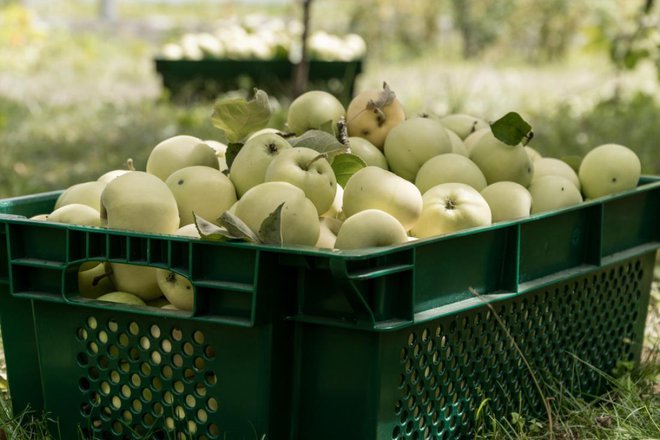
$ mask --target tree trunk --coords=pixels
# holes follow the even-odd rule
[[[302,22],[303,26],[303,30],[301,38],[301,58],[294,68],[292,86],[292,99],[294,99],[306,91],[309,78],[309,63],[307,45],[307,41],[309,33],[311,8],[312,0],[302,0],[303,16]]]
[[[463,48],[463,57],[466,59],[472,58],[477,55],[477,48],[473,37],[472,20],[470,8],[470,0],[454,0],[452,1],[454,12],[455,22],[459,29],[462,38]]]

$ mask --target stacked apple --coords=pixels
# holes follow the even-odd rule
[[[401,103],[386,84],[383,89],[361,92],[345,107],[332,95],[319,91],[306,92],[291,103],[287,116],[287,132],[265,127],[271,117],[268,96],[259,90],[252,101],[235,98],[219,101],[214,105],[213,123],[224,132],[227,144],[180,134],[162,141],[151,150],[144,170],[112,170],[95,180],[71,186],[60,195],[52,212],[34,219],[159,234],[172,234],[207,240],[245,240],[260,244],[345,250],[396,245],[412,240],[443,235],[579,204],[586,198],[595,198],[636,187],[640,176],[640,161],[630,149],[616,144],[600,145],[589,152],[576,169],[563,160],[543,156],[524,144],[532,138],[531,128],[514,112],[491,124],[470,115],[454,114],[443,117],[407,116]],[[87,262],[79,268],[79,288],[81,296],[137,304],[154,304],[184,310],[193,310],[193,285],[176,272],[158,268],[105,262]]]

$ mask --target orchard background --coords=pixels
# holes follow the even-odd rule
[[[646,174],[660,174],[660,7],[651,0],[501,0],[493,3],[483,0],[315,0],[311,2],[311,29],[343,34],[353,32],[363,35],[368,47],[363,74],[358,77],[356,91],[380,86],[386,80],[405,106],[408,114],[465,112],[493,120],[512,110],[520,113],[533,125],[535,136],[530,145],[547,156],[581,155],[599,143],[618,142],[638,152]],[[210,124],[212,101],[191,99],[173,100],[163,88],[152,62],[163,44],[189,31],[212,30],[219,20],[256,14],[274,17],[302,17],[301,1],[291,0],[21,0],[0,0],[0,198],[65,188],[71,184],[95,179],[107,170],[121,168],[129,156],[142,169],[150,149],[162,139],[177,134],[189,134],[208,139],[221,139],[221,133]],[[660,269],[658,265],[647,329],[645,372],[630,376],[651,387],[640,403],[656,422],[660,419]],[[603,428],[586,406],[582,408],[575,438],[595,436],[593,429]],[[535,423],[516,417],[507,428],[520,438],[534,438]],[[291,97],[280,96],[273,102],[280,115],[285,112]],[[619,429],[626,426],[605,408],[597,410],[613,418]],[[630,431],[631,438],[643,438],[646,431]],[[247,96],[251,89],[228,92]]]

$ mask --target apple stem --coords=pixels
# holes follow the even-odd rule
[[[106,272],[93,278],[92,282],[92,286],[97,286],[100,281],[104,278],[109,277],[111,273],[111,271],[106,271]]]
[[[328,155],[325,153],[320,153],[312,159],[311,159],[309,163],[307,163],[304,169],[307,170],[310,168],[313,163],[321,159],[327,159]]]
[[[130,171],[136,171],[136,169],[134,165],[133,159],[132,158],[128,158],[126,162],[127,169]]]
[[[340,143],[348,148],[348,152],[350,152],[350,143],[348,134],[347,129],[347,125],[346,121],[344,117],[341,117],[337,123],[338,135],[337,137]]]

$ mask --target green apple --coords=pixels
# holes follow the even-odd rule
[[[469,153],[465,145],[465,142],[453,131],[448,129],[447,132],[451,142],[452,152],[458,154],[468,157]]]
[[[589,151],[582,160],[578,173],[584,195],[591,199],[636,188],[641,174],[641,163],[636,153],[626,146],[611,143],[598,146]]]
[[[231,167],[229,176],[235,187],[239,198],[243,196],[249,189],[265,181],[265,177],[266,171],[272,160],[279,155],[281,151],[292,148],[288,141],[276,134],[272,133],[264,133],[249,140],[245,143],[236,156]]]
[[[105,173],[98,178],[97,181],[103,184],[104,186],[115,178],[120,176],[131,171],[132,170],[124,169],[115,169],[117,170],[112,170]]]
[[[271,134],[278,134],[282,131],[275,128],[268,127],[256,131],[251,134],[247,137],[246,142],[259,135],[264,134],[270,133]]]
[[[120,291],[113,291],[100,296],[95,299],[102,301],[118,303],[130,305],[145,306],[147,305],[143,300],[136,296],[128,292]]]
[[[102,224],[110,228],[152,233],[172,233],[179,228],[179,213],[176,199],[165,182],[153,175],[142,171],[132,171],[116,178],[107,184],[101,195],[101,216]]]
[[[337,181],[332,168],[325,156],[312,149],[304,147],[297,147],[284,150],[272,160],[266,171],[265,182],[278,181],[288,182],[303,190],[307,198],[311,200],[320,215],[329,210],[336,195]]]
[[[420,219],[412,229],[411,234],[416,237],[423,238],[447,234],[470,228],[489,225],[493,222],[490,208],[487,202],[479,192],[471,186],[461,183],[444,183],[434,186],[423,194],[423,209]]]
[[[287,125],[290,131],[299,135],[311,129],[322,129],[326,124],[330,123],[334,130],[338,121],[345,116],[345,111],[344,107],[338,99],[333,95],[327,92],[318,90],[305,92],[292,101],[289,107],[287,114]]]
[[[144,301],[149,301],[157,298],[163,295],[157,281],[157,268],[130,264],[116,263],[107,263],[106,269],[113,284],[119,290],[128,292],[140,298]]]
[[[94,181],[90,181],[72,185],[69,187],[60,194],[55,202],[54,209],[73,203],[86,205],[100,212],[100,196],[105,186],[104,182]]]
[[[486,134],[491,132],[490,126],[486,128],[482,128],[472,133],[465,138],[463,142],[469,157],[470,152],[476,141]]]
[[[529,217],[531,210],[532,198],[527,188],[517,183],[508,181],[500,181],[487,186],[481,192],[481,194],[487,202],[491,210],[492,218],[492,223]]]
[[[577,174],[569,164],[559,159],[547,157],[538,157],[534,162],[534,173],[532,181],[538,178],[548,175],[557,175],[565,177],[569,180],[580,190],[581,186],[579,178]]]
[[[486,179],[478,166],[467,157],[456,153],[445,153],[433,157],[425,162],[420,168],[415,179],[415,184],[423,195],[429,189],[437,184],[454,182],[467,184],[479,191],[486,187]]]
[[[344,214],[348,218],[361,211],[369,209],[379,209],[392,215],[401,223],[406,230],[410,230],[420,217],[422,209],[422,196],[418,188],[412,183],[391,172],[375,166],[368,166],[361,169],[350,177],[344,188],[343,200],[342,204]]]
[[[349,143],[351,152],[364,160],[367,165],[377,166],[386,170],[390,169],[389,168],[387,161],[382,151],[365,138],[357,137],[349,137]]]
[[[218,169],[219,165],[215,150],[197,137],[185,135],[177,135],[164,140],[157,144],[151,151],[147,160],[146,167],[146,172],[156,176],[164,181],[170,174],[179,169],[184,167],[196,165],[202,165]]]
[[[68,204],[56,209],[48,215],[47,221],[77,225],[100,227],[101,225],[101,220],[100,213],[95,209],[83,204],[74,203],[72,204]]]
[[[80,295],[86,298],[97,298],[102,295],[116,290],[116,289],[106,271],[106,265],[102,262],[90,262],[91,267],[85,263],[79,267],[78,274],[78,288]]]
[[[49,216],[49,214],[38,214],[31,217],[30,216],[30,220],[43,221],[47,221]]]
[[[320,220],[320,234],[315,247],[320,248],[331,249],[335,248],[335,242],[340,228],[342,224],[341,220],[335,218],[325,217],[321,217]]]
[[[409,181],[413,181],[420,167],[428,160],[434,156],[452,151],[451,141],[444,126],[436,120],[422,117],[415,117],[404,121],[391,129],[384,143],[384,153],[391,171]]]
[[[481,129],[489,127],[488,123],[482,119],[468,114],[460,113],[453,113],[440,118],[440,122],[448,129],[457,134],[460,138],[464,140],[471,134]]]
[[[316,207],[305,195],[304,191],[294,185],[287,182],[272,181],[274,182],[265,182],[255,186],[249,190],[237,201],[235,213],[254,233],[258,232],[264,220],[282,204],[284,204],[281,213],[281,229],[282,241],[284,245],[303,245],[314,246],[318,239],[320,231],[319,217]]]
[[[175,198],[177,203],[181,226],[194,223],[193,212],[207,220],[214,221],[219,217],[237,201],[235,187],[229,178],[222,172],[217,169],[204,166],[191,166],[182,168],[172,173],[165,181]]]
[[[147,302],[145,303],[150,307],[163,308],[164,306],[172,304],[163,296]]]
[[[562,208],[579,204],[583,201],[581,193],[570,180],[562,176],[552,175],[547,175],[534,180],[528,188],[532,198],[531,214],[556,210]]]
[[[194,288],[189,279],[173,271],[164,269],[157,268],[156,273],[157,283],[165,298],[179,310],[193,311],[194,302]],[[200,234],[194,224],[188,224],[178,229],[175,234],[181,236],[185,236],[195,238],[200,238]]]
[[[342,208],[343,200],[343,188],[338,183],[334,199],[329,209],[325,213],[321,214],[321,217],[330,218],[339,218],[342,216],[343,206]]]
[[[488,131],[475,141],[470,151],[470,159],[480,168],[489,184],[499,181],[512,181],[520,184],[526,187],[531,183],[534,171],[534,167],[522,144],[514,145],[516,146],[508,145],[497,139],[491,131]]]
[[[203,142],[212,148],[215,152],[218,162],[218,168],[220,172],[228,170],[228,166],[227,165],[225,156],[227,148],[227,145],[218,141],[212,140],[204,140]]]
[[[341,225],[336,239],[335,246],[338,249],[359,249],[363,248],[387,246],[404,243],[408,242],[408,236],[403,226],[395,217],[388,213],[379,209],[368,209],[359,212],[346,219]]]
[[[531,147],[527,146],[524,147],[524,148],[528,155],[530,159],[534,162],[538,159],[542,158],[543,156],[535,149]]]
[[[371,89],[360,93],[351,100],[346,110],[347,129],[349,136],[365,138],[378,148],[383,149],[386,137],[391,129],[406,119],[404,108],[396,97],[392,99],[385,105],[380,108],[374,108],[372,104],[381,100],[383,91],[379,90]]]

